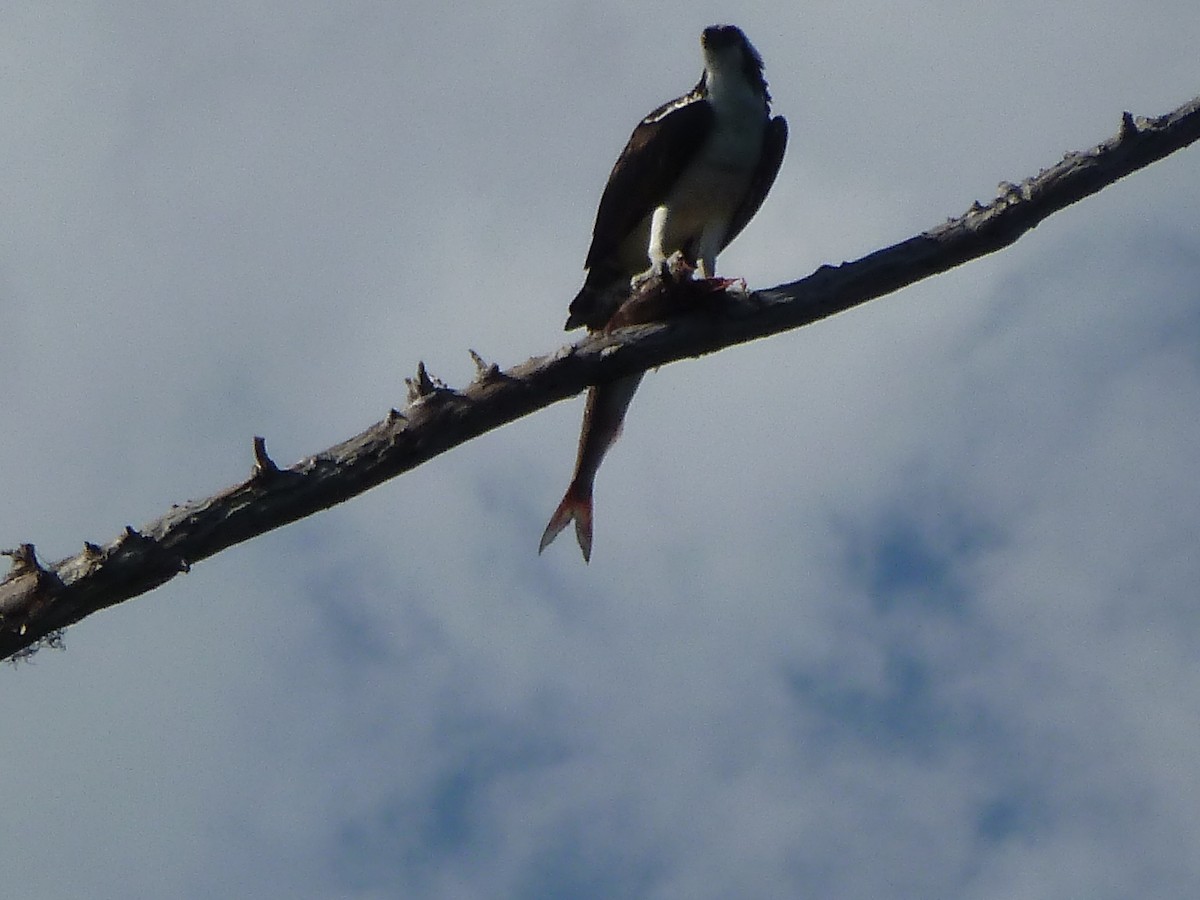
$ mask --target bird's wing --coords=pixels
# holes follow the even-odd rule
[[[646,117],[634,130],[626,146],[616,161],[600,202],[593,231],[593,236],[584,267],[589,269],[610,259],[637,224],[664,201],[671,186],[697,152],[714,116],[711,106],[697,95],[691,94],[666,104]]]
[[[734,240],[758,211],[775,180],[781,165],[786,148],[788,133],[787,121],[780,115],[772,119],[766,124],[761,155],[753,175],[746,196],[732,218],[722,247],[726,246]]]

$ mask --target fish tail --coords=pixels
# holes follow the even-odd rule
[[[562,500],[552,516],[544,532],[539,545],[539,554],[574,520],[577,539],[585,562],[590,562],[593,535],[592,524],[593,512],[592,493],[573,481]]]

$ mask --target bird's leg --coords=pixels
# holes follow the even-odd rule
[[[650,272],[656,271],[664,279],[669,273],[665,244],[667,224],[669,210],[666,205],[659,205],[652,215],[647,253],[651,263]]]
[[[664,204],[655,209],[651,219],[649,239],[647,250],[650,266],[647,270],[633,277],[630,282],[632,291],[636,294],[656,278],[666,282],[671,276],[669,260],[663,245],[665,238],[669,210]]]
[[[714,221],[705,225],[701,234],[696,242],[695,252],[696,266],[700,279],[707,281],[716,278],[716,258],[723,245],[722,241],[727,228],[727,223],[723,221]]]

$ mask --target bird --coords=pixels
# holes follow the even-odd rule
[[[583,326],[592,332],[605,329],[636,288],[658,277],[667,283],[679,270],[704,280],[716,279],[716,256],[741,232],[760,207],[778,174],[787,145],[788,125],[782,116],[773,117],[762,57],[737,25],[714,25],[703,29],[700,40],[704,69],[694,89],[656,108],[638,123],[614,165],[600,201],[585,262],[585,283],[569,306],[566,331]],[[539,554],[573,521],[585,563],[590,561],[593,535],[593,483],[603,457],[620,434],[624,416],[645,373],[637,373],[589,388],[574,475],[541,538]]]

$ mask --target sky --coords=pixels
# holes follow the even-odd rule
[[[1200,894],[1200,256],[1200,149],[1190,148],[1056,215],[1009,249],[811,327],[665,368],[647,378],[597,482],[594,556],[585,567],[568,532],[539,558],[536,543],[571,474],[583,399],[565,402],[478,439],[347,504],[220,554],[163,587],[68,629],[65,648],[0,671],[0,863],[24,896],[43,898],[609,898],[1175,898]],[[418,361],[453,386],[473,377],[469,348],[506,367],[559,346],[607,171],[639,117],[696,83],[702,27],[733,20],[755,41],[792,141],[777,184],[758,216],[721,258],[719,271],[765,288],[908,238],[1117,131],[1121,113],[1161,115],[1200,92],[1200,7],[1190,0],[980,4],[867,2],[566,4],[525,0],[479,10],[419,2],[43,2],[0,12],[0,230],[0,547],[34,542],[43,561],[62,558],[247,477],[256,434],[285,465],[361,431],[399,404]]]

